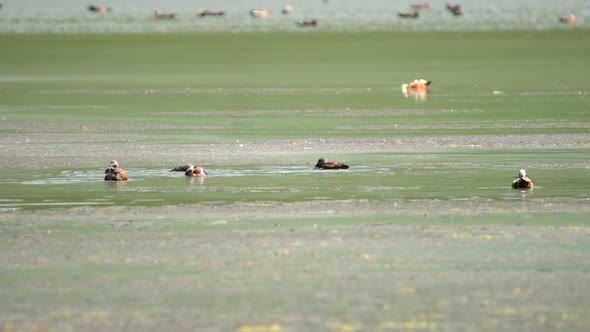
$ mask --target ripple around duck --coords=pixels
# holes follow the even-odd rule
[[[346,170],[317,170],[307,166],[263,166],[247,169],[243,168],[235,169],[222,168],[208,169],[208,175],[205,177],[234,177],[257,176],[290,176],[318,174],[359,173],[375,172],[377,173],[390,172],[391,168],[381,167],[355,166]],[[57,185],[78,184],[102,182],[104,179],[104,171],[61,171],[58,176],[53,175],[43,178],[43,175],[36,175],[34,179],[29,179],[21,181],[14,179],[3,183],[17,183],[25,185]],[[175,178],[184,177],[183,172],[171,172],[166,169],[137,169],[126,169],[129,178],[129,182],[140,181],[152,178]]]

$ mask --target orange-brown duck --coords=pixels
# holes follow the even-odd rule
[[[402,84],[401,89],[404,96],[408,97],[409,95],[418,96],[425,96],[428,92],[429,87],[432,82],[424,79],[417,79],[412,82]]]
[[[128,177],[125,170],[119,167],[118,161],[112,160],[109,165],[107,169],[105,171],[105,175],[104,180],[107,181],[127,181]]]
[[[194,165],[190,164],[188,169],[186,170],[185,175],[185,176],[194,177],[199,177],[204,176],[208,174],[203,168],[197,165]]]

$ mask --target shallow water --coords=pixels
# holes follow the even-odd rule
[[[127,170],[130,180],[126,182],[104,182],[102,170],[11,170],[0,180],[3,189],[0,193],[0,209],[23,209],[58,208],[80,206],[156,206],[186,204],[205,204],[219,206],[239,202],[279,203],[284,202],[335,201],[411,201],[427,199],[450,201],[490,200],[495,201],[554,198],[590,199],[590,195],[586,187],[570,183],[562,176],[558,178],[545,171],[536,171],[536,175],[543,178],[537,185],[534,191],[514,191],[510,189],[511,176],[505,171],[489,171],[478,167],[472,168],[459,165],[449,165],[435,169],[430,165],[417,165],[412,167],[357,165],[348,170],[328,171],[315,170],[305,166],[291,166],[271,165],[263,166],[209,169],[209,175],[201,178],[187,178],[180,172],[170,172],[164,169],[131,168]],[[584,176],[587,170],[573,170],[568,173],[573,178]],[[553,181],[560,180],[563,184],[557,187]]]
[[[301,31],[294,22],[315,17],[319,22],[318,29],[339,31],[378,30],[392,31],[489,30],[502,30],[521,29],[534,30],[568,28],[572,26],[559,23],[558,18],[572,13],[576,15],[576,27],[590,27],[590,8],[584,0],[553,1],[549,0],[492,1],[476,0],[462,3],[465,13],[464,17],[454,17],[445,8],[446,1],[429,1],[431,9],[423,10],[419,19],[403,19],[398,17],[398,13],[410,10],[410,4],[424,1],[400,2],[385,0],[358,1],[354,0],[295,0],[290,2],[295,11],[289,16],[280,15],[280,10],[289,1],[259,0],[234,1],[230,0],[206,1],[171,0],[165,2],[153,0],[127,0],[123,2],[110,0],[98,1],[96,5],[113,7],[113,11],[105,14],[92,13],[87,10],[87,2],[73,2],[69,0],[22,0],[14,1],[6,0],[0,12],[0,32],[31,33],[49,32],[53,33],[174,32],[207,31]],[[197,9],[223,10],[226,14],[222,17],[196,17]],[[166,12],[176,13],[176,20],[156,21],[153,14],[156,9]],[[250,9],[267,9],[270,17],[264,19],[251,18],[248,13]]]

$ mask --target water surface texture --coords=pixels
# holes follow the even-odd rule
[[[99,1],[93,4],[114,8],[110,13],[93,13],[86,10],[89,3],[69,0],[22,0],[14,1],[6,0],[0,12],[0,32],[23,33],[115,33],[220,31],[244,32],[249,31],[301,31],[296,22],[315,18],[320,24],[315,28],[303,28],[303,30],[356,31],[416,31],[509,30],[514,29],[537,30],[590,26],[590,6],[587,1],[579,0],[554,1],[548,0],[495,1],[475,0],[461,3],[465,13],[462,17],[453,16],[445,7],[446,1],[429,1],[430,9],[421,10],[419,19],[400,18],[397,13],[411,11],[411,4],[423,1],[355,0],[295,0],[291,1],[257,0],[234,1],[230,0],[204,1],[172,0],[168,1],[147,0]],[[200,17],[195,14],[201,9],[224,11],[226,15],[219,17]],[[154,15],[155,10],[176,14],[175,20],[155,20]],[[250,17],[249,11],[253,9],[268,10],[269,16],[263,19]],[[560,23],[558,18],[574,13],[577,19],[573,25]],[[281,15],[281,9],[288,4],[293,7],[292,15]]]

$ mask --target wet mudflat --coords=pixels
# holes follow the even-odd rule
[[[588,68],[588,34],[581,30],[537,32],[442,33],[288,34],[198,34],[154,36],[0,36],[12,46],[0,53],[0,167],[0,290],[0,322],[5,329],[32,331],[74,330],[323,331],[472,330],[588,331],[589,258],[589,88],[583,68]],[[425,102],[401,96],[398,85],[417,76],[433,80],[433,88]],[[104,183],[104,168],[114,158],[128,171],[129,182]],[[210,174],[206,177],[189,179],[169,169],[190,161],[202,165]],[[536,183],[533,191],[513,191],[509,185],[522,167]],[[331,172],[312,169],[320,156],[349,164],[349,170]],[[312,47],[316,52],[312,58],[288,51]]]

